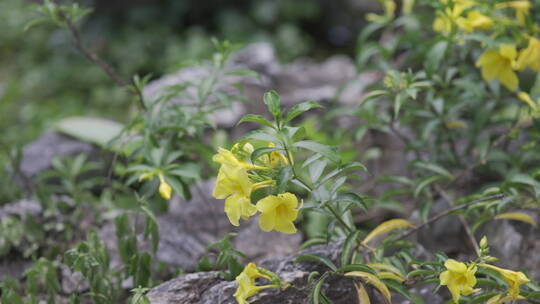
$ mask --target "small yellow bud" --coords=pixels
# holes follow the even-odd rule
[[[498,259],[498,258],[490,256],[488,256],[484,259],[488,262],[489,262],[493,263],[499,260]]]
[[[172,189],[170,185],[165,181],[163,176],[161,173],[159,176],[160,181],[159,192],[161,196],[165,199],[169,200],[171,197],[172,193]]]
[[[483,249],[487,248],[488,244],[488,241],[486,236],[484,236],[481,240],[479,244],[481,249]]]

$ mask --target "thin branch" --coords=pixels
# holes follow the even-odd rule
[[[467,222],[467,221],[464,216],[460,214],[458,217],[474,249],[476,254],[480,257],[480,249],[478,243]],[[454,206],[454,205],[451,199],[447,193],[441,188],[437,185],[435,185],[435,189],[440,196],[445,200],[450,207]]]
[[[395,240],[400,240],[405,238],[429,225],[450,214],[456,211],[460,210],[465,209],[473,205],[483,202],[496,199],[501,199],[506,196],[503,194],[496,194],[479,199],[460,205],[452,207],[432,217],[425,222],[416,227],[411,229],[397,237]]]
[[[127,84],[111,66],[104,61],[96,54],[91,51],[83,45],[79,29],[77,27],[69,17],[64,13],[60,11],[61,16],[66,22],[67,26],[73,37],[73,45],[91,61],[97,65],[109,75],[111,79],[124,88]]]

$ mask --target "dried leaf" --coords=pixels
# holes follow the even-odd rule
[[[360,304],[371,304],[371,302],[368,294],[363,284],[361,283],[355,283],[356,291],[357,289],[358,300]]]
[[[528,215],[524,213],[514,212],[511,212],[507,213],[503,213],[498,215],[493,218],[498,219],[507,219],[521,221],[530,224],[535,227],[537,227],[537,224],[533,218],[532,218]]]
[[[372,285],[378,290],[380,291],[383,296],[384,296],[388,303],[391,303],[391,295],[389,290],[387,286],[376,276],[372,274],[366,272],[358,271],[352,271],[354,272],[349,272],[344,275],[349,276],[350,276],[362,278],[364,280],[368,283]]]
[[[402,219],[391,219],[393,220],[389,220],[382,223],[370,232],[362,242],[362,244],[366,245],[369,242],[378,236],[396,229],[401,228],[408,227],[413,228],[415,227],[411,223],[406,220]]]

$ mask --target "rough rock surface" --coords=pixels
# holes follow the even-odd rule
[[[166,263],[173,269],[181,268],[188,271],[192,271],[196,268],[199,258],[205,253],[208,245],[223,238],[224,235],[230,232],[237,232],[238,236],[233,239],[234,247],[246,253],[251,260],[256,260],[291,254],[297,250],[301,241],[300,234],[287,235],[276,232],[264,232],[259,229],[257,222],[253,219],[247,222],[242,222],[240,227],[235,227],[230,224],[223,210],[223,201],[214,199],[211,195],[215,180],[210,180],[194,185],[193,190],[193,197],[191,201],[186,201],[176,196],[170,201],[169,211],[165,214],[158,216],[160,235],[160,241],[157,253],[157,258]],[[101,234],[103,240],[112,252],[116,252],[116,239],[114,226],[112,222],[103,227]],[[257,243],[253,247],[253,241]]]
[[[178,277],[155,287],[147,294],[152,304],[236,304],[233,295],[237,287],[236,281],[223,281],[217,272],[199,272]],[[284,290],[270,289],[263,290],[249,298],[251,304],[273,304],[277,303],[290,304],[306,304],[311,303],[310,294],[310,288],[307,284],[307,279],[310,273],[316,271],[322,274],[328,269],[320,264],[308,262],[295,262],[297,255],[293,255],[282,258],[262,260],[258,265],[274,272],[284,281],[291,283],[295,286]],[[351,279],[340,276],[330,276],[325,282],[323,289],[326,296],[336,304],[353,304],[358,303],[355,288]],[[325,257],[331,260],[337,265],[341,246],[341,242],[336,242],[326,245],[316,246],[300,252],[299,254],[314,254]],[[432,293],[434,286],[422,286],[419,290],[413,289],[412,291],[419,295],[429,303],[444,303],[443,297]],[[372,303],[386,303],[381,295],[366,285]],[[392,294],[392,303],[406,304],[410,302],[398,294]]]
[[[491,255],[499,258],[498,265],[505,268],[524,271],[528,274],[530,278],[537,281],[540,280],[540,255],[538,254],[540,249],[540,231],[536,228],[521,222],[506,220],[493,220],[485,225],[483,230],[488,239],[491,250]],[[535,216],[530,214],[536,222],[540,222],[540,216]]]
[[[82,153],[90,154],[95,151],[96,148],[91,144],[77,140],[53,131],[47,131],[33,142],[24,147],[23,152],[20,169],[23,174],[28,178],[32,178],[36,176],[41,172],[52,167],[52,161],[55,157],[72,156]]]
[[[212,304],[232,304],[236,303],[232,295],[236,289],[236,282],[221,281],[217,272],[206,272],[185,275],[157,286],[149,292],[148,296],[152,304],[185,304],[189,303]],[[279,259],[269,259],[262,261],[259,265],[276,273],[283,280],[291,283],[298,288],[289,288],[285,290],[267,289],[260,292],[250,298],[250,302],[256,304],[284,303],[295,304],[310,303],[309,289],[301,289],[307,285],[307,278],[312,271],[324,272],[325,268],[319,264],[311,263],[294,263],[295,255]],[[330,277],[325,287],[326,295],[336,303],[350,304],[357,303],[354,287],[350,279],[339,277]],[[304,251],[301,253],[310,253],[324,256],[334,261],[338,259],[340,244],[335,242],[325,246],[317,246]],[[378,303],[373,296],[373,303]]]
[[[358,103],[366,86],[373,83],[381,78],[381,73],[367,73],[357,76],[355,66],[349,57],[337,55],[330,58],[321,63],[316,63],[309,59],[300,59],[288,65],[280,64],[271,45],[266,43],[260,43],[251,45],[233,56],[229,69],[249,69],[260,73],[259,79],[248,77],[232,75],[225,76],[220,90],[241,95],[253,103],[234,103],[232,109],[222,110],[215,114],[213,118],[215,123],[222,127],[233,127],[241,116],[247,113],[263,113],[262,97],[265,91],[276,90],[281,96],[281,103],[288,106],[309,100],[323,102],[336,99],[340,103],[350,105]],[[149,83],[145,89],[145,96],[150,100],[159,97],[167,87],[208,76],[210,72],[207,66],[186,68]],[[179,98],[175,101],[189,104],[194,102],[192,96],[196,93],[188,90],[187,97]],[[230,84],[238,81],[245,87],[242,94]]]

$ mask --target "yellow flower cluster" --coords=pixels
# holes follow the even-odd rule
[[[528,46],[518,52],[515,44],[501,44],[498,49],[487,50],[481,55],[476,63],[477,66],[482,68],[482,76],[487,82],[497,78],[506,88],[512,91],[517,91],[519,82],[516,71],[522,71],[528,68],[536,72],[540,71],[540,40],[533,37],[528,37]]]
[[[454,303],[458,303],[461,295],[468,295],[481,289],[473,289],[477,282],[476,276],[477,265],[472,263],[467,266],[466,264],[452,259],[447,259],[444,264],[447,270],[444,271],[439,275],[440,285],[447,286],[452,296]],[[520,295],[520,286],[531,281],[521,272],[517,272],[497,267],[489,264],[481,263],[478,266],[494,270],[498,272],[504,279],[508,285],[508,295],[498,295],[488,300],[488,303],[494,304],[497,303],[502,303],[509,300],[514,300],[522,298]]]
[[[540,29],[539,24],[531,24],[535,20],[526,20],[531,14],[532,3],[528,0],[502,1],[494,5],[488,5],[484,2],[476,0],[439,0],[444,7],[437,12],[433,24],[433,29],[437,32],[453,37],[460,33],[468,34],[478,30],[486,31],[493,30],[487,33],[495,41],[505,41],[505,43],[500,43],[495,47],[489,47],[483,52],[476,62],[476,66],[480,68],[483,79],[488,82],[497,79],[504,87],[513,92],[518,91],[519,85],[518,73],[527,69],[527,68],[535,72],[540,72],[540,41],[538,36]],[[517,96],[529,105],[534,119],[540,117],[540,100],[535,103],[529,95],[521,91]],[[511,42],[508,38],[515,39],[515,35],[511,37],[504,37],[500,35],[508,32],[508,29],[520,34],[515,42]],[[459,42],[463,38],[456,38]]]
[[[470,10],[464,18],[463,12],[476,5],[476,1],[466,0],[456,0],[452,1],[446,0],[440,0],[446,6],[443,11],[438,12],[433,24],[433,29],[438,32],[443,33],[450,33],[456,30],[456,27],[465,31],[466,32],[472,32],[477,29],[486,30],[490,28],[494,24],[493,20],[477,10]]]
[[[277,288],[280,286],[277,284],[273,284],[269,285],[257,286],[254,281],[258,278],[264,278],[271,281],[275,280],[277,276],[265,269],[257,267],[255,263],[249,263],[240,274],[236,277],[236,281],[238,285],[237,289],[233,296],[234,296],[238,304],[249,304],[246,299],[254,295],[259,291],[264,289],[273,288]]]
[[[251,202],[251,196],[254,191],[263,188],[272,186],[276,181],[269,179],[265,179],[261,181],[253,182],[256,177],[260,179],[261,175],[252,172],[269,170],[290,164],[286,156],[277,151],[273,151],[268,154],[261,156],[257,161],[257,165],[241,159],[242,155],[248,160],[255,149],[251,144],[247,143],[240,147],[237,143],[230,151],[220,147],[217,154],[212,159],[221,164],[213,193],[214,198],[226,199],[224,210],[233,226],[239,226],[240,218],[247,220],[258,212],[261,213],[259,221],[260,228],[265,231],[274,230],[288,234],[295,233],[296,229],[293,223],[298,215],[298,199],[294,194],[286,193],[275,195],[269,195],[258,201],[255,206]],[[273,148],[273,143],[268,145]]]

